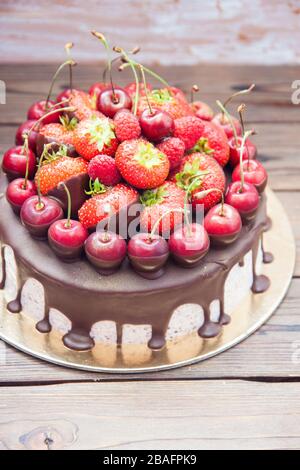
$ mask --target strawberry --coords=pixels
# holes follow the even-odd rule
[[[225,166],[229,160],[230,150],[227,137],[223,129],[212,122],[206,121],[202,121],[204,125],[200,138],[192,149],[191,151],[192,153],[196,152],[205,153],[211,155],[221,166]]]
[[[60,116],[60,123],[52,123],[44,125],[40,128],[37,135],[36,146],[37,155],[40,156],[43,150],[45,144],[53,143],[52,149],[56,152],[61,144],[65,145],[67,147],[69,156],[75,156],[76,152],[73,143],[73,132],[77,124],[76,118],[69,119],[69,116]]]
[[[168,158],[170,163],[170,169],[172,170],[177,167],[178,167],[184,155],[185,150],[185,146],[183,141],[180,139],[175,137],[171,137],[166,139],[159,144],[157,146],[158,149],[167,155]]]
[[[178,93],[176,93],[170,88],[161,89],[153,90],[148,94],[149,102],[154,108],[162,110],[166,112],[174,119],[180,118],[184,116],[193,115],[192,110],[190,106],[187,102],[183,100],[182,96],[178,97]],[[140,116],[144,109],[148,109],[148,104],[146,96],[141,96],[138,103],[138,115]]]
[[[118,111],[114,117],[115,132],[118,139],[120,141],[135,139],[139,138],[141,134],[141,129],[138,118],[132,113],[126,109]]]
[[[84,159],[80,158],[67,157],[65,147],[62,147],[58,152],[51,154],[46,154],[45,160],[35,176],[35,185],[40,188],[41,194],[46,195],[51,190],[57,187],[58,183],[65,181],[74,176],[87,173],[88,164]]]
[[[185,149],[188,150],[192,148],[197,142],[201,136],[203,132],[204,128],[204,122],[194,116],[185,116],[174,121],[174,137],[178,137],[183,141],[185,145]]]
[[[132,139],[134,140],[125,141],[119,145],[115,156],[116,164],[121,174],[126,181],[137,188],[144,189],[148,189],[158,187],[164,182],[168,175],[170,165],[167,156],[158,149],[151,143],[143,139]]]
[[[138,192],[124,184],[121,183],[113,187],[104,189],[104,192],[95,196],[87,200],[78,211],[79,220],[85,228],[91,229],[96,227],[97,223],[102,221],[108,219],[108,215],[117,215],[121,210],[125,210],[131,204],[138,202]]]
[[[178,173],[172,177],[172,180],[177,182],[178,186],[186,191],[189,190],[191,202],[195,209],[199,203],[204,205],[204,210],[207,210],[219,202],[221,198],[221,192],[224,192],[225,188],[225,175],[222,168],[213,157],[206,154],[197,153],[193,153],[186,156],[181,163]],[[212,191],[204,197],[200,199],[196,197],[198,192],[211,189],[216,187],[216,191]]]
[[[182,222],[183,218],[183,213],[185,198],[185,191],[179,187],[175,182],[167,181],[162,185],[155,189],[144,191],[140,199],[145,208],[142,213],[140,219],[140,223],[141,227],[144,231],[151,232],[151,231],[158,220],[161,219],[158,225],[158,229],[159,233],[164,233],[173,231],[175,226]],[[182,213],[178,212],[182,208]]]
[[[91,118],[85,119],[79,122],[74,132],[74,145],[77,152],[86,159],[90,160],[98,154],[106,154],[112,156],[115,154],[118,144],[114,131],[114,126],[113,121],[106,117],[102,117],[92,116]]]
[[[76,119],[81,120],[89,118],[94,115],[102,116],[100,112],[96,111],[96,107],[94,102],[91,96],[83,91],[73,90],[69,97],[68,107],[69,106],[76,108],[76,110],[72,114]]]
[[[97,155],[89,162],[88,167],[88,173],[91,179],[94,180],[98,179],[102,184],[109,186],[113,186],[120,182],[121,176],[118,169],[116,165],[115,159],[107,155]]]

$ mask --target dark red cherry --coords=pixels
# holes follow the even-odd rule
[[[84,244],[88,236],[88,231],[80,222],[75,220],[61,219],[62,220],[57,220],[51,224],[48,233],[48,240],[51,247],[57,256],[68,261],[73,261],[79,258],[82,253]]]
[[[267,172],[261,163],[257,160],[251,160],[247,161],[244,161],[242,166],[244,175],[244,179],[245,181],[254,185],[259,193],[263,192],[266,186],[268,178]],[[232,181],[241,181],[240,163],[234,169],[232,176]]]
[[[175,261],[182,266],[188,268],[195,266],[205,255],[209,249],[210,243],[208,235],[205,229],[202,225],[195,223],[189,225],[185,225],[174,231],[169,240],[169,250]]]
[[[113,232],[101,230],[103,231],[98,231],[91,234],[86,241],[84,246],[86,255],[88,259],[95,267],[99,273],[106,275],[112,274],[114,272],[118,269],[126,256],[127,246],[125,240],[119,235]]]
[[[232,137],[228,142],[230,149],[230,156],[229,161],[232,167],[235,167],[240,161],[240,147],[241,149],[242,138],[238,136],[238,147],[237,145],[234,137]],[[242,159],[245,160],[251,159],[251,160],[256,158],[257,150],[255,145],[248,139],[246,139]]]
[[[163,267],[168,259],[169,253],[168,244],[165,239],[160,236],[155,234],[151,235],[147,233],[138,233],[131,238],[128,244],[128,257],[135,271],[142,276],[149,279],[155,279],[159,277],[163,274]]]
[[[7,200],[12,207],[15,213],[19,214],[22,206],[25,201],[29,198],[37,193],[35,185],[33,181],[27,180],[27,181],[23,178],[17,178],[9,183],[7,187],[6,196]]]
[[[112,87],[106,83],[102,82],[96,82],[90,87],[89,92],[89,94],[93,99],[94,97],[96,104],[99,96],[102,91]]]
[[[20,212],[21,220],[23,224],[34,238],[42,239],[46,239],[48,230],[51,224],[57,220],[63,218],[63,212],[62,208],[59,203],[52,199],[47,197],[41,197],[40,202],[38,196],[32,196],[24,202]]]
[[[72,90],[69,88],[64,90],[56,96],[56,102],[59,103],[60,103],[65,100],[66,102],[69,99],[72,93]]]
[[[210,121],[214,118],[214,113],[210,106],[206,103],[201,101],[194,101],[191,104],[192,109],[194,113],[198,118],[203,120]]]
[[[6,151],[3,156],[2,165],[3,172],[6,173],[8,179],[11,181],[14,179],[25,176],[26,172],[27,153],[23,146],[16,146]],[[36,159],[35,155],[33,151],[29,149],[28,154],[28,160],[29,158],[28,167],[28,178],[33,178],[36,170]]]
[[[253,184],[245,182],[243,187],[241,181],[235,181],[228,186],[225,198],[225,202],[230,205],[237,209],[241,216],[244,222],[246,222],[252,219],[255,215],[258,208],[260,199],[258,192]]]
[[[124,89],[115,87],[113,91],[111,87],[110,88],[102,90],[98,96],[97,105],[98,110],[108,117],[113,118],[118,111],[122,109],[131,109],[132,105],[132,101],[129,95]]]
[[[36,120],[41,119],[44,115],[50,111],[55,110],[53,108],[56,104],[53,100],[49,100],[47,104],[46,100],[42,100],[33,104],[29,109],[27,115],[28,120]],[[44,124],[47,124],[55,122],[59,122],[60,113],[58,110],[57,113],[54,113],[46,117],[40,121]]]
[[[173,134],[174,128],[174,122],[172,118],[169,114],[164,111],[158,109],[152,108],[152,112],[147,107],[142,113],[140,117],[140,124],[142,131],[143,135],[150,140],[156,142],[160,140]]]
[[[234,133],[231,124],[227,118],[226,115],[221,114],[223,113],[218,113],[213,117],[212,122],[213,122],[224,130],[228,138],[229,139],[234,136]],[[238,136],[241,136],[242,132],[241,124],[240,123],[238,119],[233,116],[231,116],[232,121]]]
[[[29,133],[29,132],[36,122],[36,120],[28,120],[21,124],[17,130],[15,138],[15,141],[16,145],[23,145],[24,141],[23,135]],[[32,130],[29,135],[28,144],[29,142],[29,147],[34,153],[36,150],[36,141],[38,133],[34,130]]]
[[[241,217],[238,211],[233,207],[227,204],[218,204],[209,210],[205,216],[204,221],[204,226],[210,238],[214,245],[223,246],[231,243],[237,239],[241,230],[242,226],[242,222]]]

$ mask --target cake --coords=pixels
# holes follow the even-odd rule
[[[114,84],[98,83],[93,85],[88,93],[70,87],[58,96],[56,102],[49,100],[37,102],[29,109],[27,121],[21,125],[16,134],[16,146],[4,153],[0,183],[0,230],[2,271],[0,282],[8,312],[31,316],[40,334],[51,334],[51,330],[61,331],[64,347],[78,351],[92,350],[97,342],[112,344],[146,344],[152,351],[164,348],[167,341],[174,341],[195,331],[206,340],[217,337],[231,320],[231,314],[251,289],[256,296],[268,289],[270,280],[260,273],[262,263],[272,261],[272,256],[263,250],[263,233],[270,227],[264,190],[267,182],[266,171],[256,157],[256,147],[250,139],[252,132],[244,130],[244,106],[239,107],[240,123],[219,101],[220,113],[216,115],[207,104],[200,101],[189,103],[181,90],[164,83],[163,88],[153,89],[146,83],[145,72],[152,73],[117,47],[123,64],[129,65],[142,74],[142,83],[131,83],[123,88]],[[95,34],[103,43],[103,35]]]

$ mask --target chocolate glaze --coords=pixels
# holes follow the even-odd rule
[[[44,145],[48,144],[53,143],[53,145],[51,145],[51,149],[53,152],[57,152],[63,144],[66,147],[67,151],[67,155],[71,157],[77,157],[78,155],[76,151],[74,146],[70,144],[66,144],[58,142],[54,142],[53,139],[46,137],[42,134],[38,133],[37,135],[36,144],[36,154],[38,158],[40,157],[43,151],[44,147]]]
[[[253,292],[263,292],[268,286],[267,277],[256,275],[255,266],[260,237],[266,226],[266,199],[263,195],[255,218],[242,228],[239,238],[233,243],[223,248],[212,248],[194,269],[184,270],[170,258],[165,267],[165,274],[157,280],[146,280],[134,272],[126,259],[118,271],[109,277],[99,275],[86,259],[81,259],[70,265],[60,261],[52,251],[47,242],[34,240],[20,222],[5,199],[0,198],[0,213],[6,215],[0,219],[0,238],[3,244],[11,246],[15,254],[20,282],[18,297],[7,305],[10,311],[17,312],[21,310],[21,296],[22,288],[27,279],[34,278],[43,285],[45,292],[45,319],[37,325],[40,331],[49,329],[47,324],[49,308],[55,308],[71,319],[72,327],[63,340],[65,345],[69,348],[81,351],[92,348],[94,343],[89,334],[94,323],[104,320],[116,321],[118,342],[121,342],[123,324],[150,324],[152,328],[152,337],[149,342],[149,348],[159,349],[164,346],[166,333],[173,311],[179,306],[186,303],[193,303],[201,305],[204,311],[205,321],[199,332],[200,337],[208,338],[218,335],[222,330],[222,325],[230,319],[223,311],[224,297],[224,285],[228,274],[233,266],[241,261],[250,249],[253,253]],[[215,299],[219,299],[221,313],[219,322],[215,323],[210,320],[210,304]],[[2,174],[0,181],[0,192],[5,190],[6,180]]]
[[[86,173],[74,176],[65,181],[65,183],[70,192],[72,204],[72,208],[71,213],[72,217],[77,217],[79,209],[88,197],[85,191],[89,189],[89,177],[87,173]],[[48,196],[58,201],[61,205],[65,213],[67,212],[67,204],[68,204],[66,191],[63,186],[58,187],[49,191]]]
[[[264,249],[264,237],[262,233],[261,238],[261,246],[263,257],[263,263],[268,264],[273,262],[274,261],[274,257],[272,253],[268,252],[267,253]]]
[[[4,254],[5,254],[5,246],[2,246],[1,249],[1,261],[2,265],[1,274],[0,285],[0,289],[4,289],[6,280],[6,262]]]

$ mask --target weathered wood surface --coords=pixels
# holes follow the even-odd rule
[[[17,0],[13,1],[2,0],[0,7],[0,54],[3,61],[17,62],[29,60],[34,62],[60,60],[63,56],[63,45],[72,40],[76,45],[75,55],[77,60],[94,61],[97,57],[105,58],[105,50],[90,34],[90,29],[98,29],[107,35],[112,44],[120,45],[128,50],[137,44],[142,47],[141,58],[148,63],[158,61],[167,65],[176,63],[180,64],[210,62],[254,64],[279,64],[295,62],[299,59],[298,45],[300,38],[299,28],[300,16],[299,2],[295,0],[285,2],[278,0],[267,1],[263,0],[241,0],[233,2],[229,0],[153,0],[149,1],[127,0],[90,0],[86,3],[79,0],[71,0],[44,2]]]
[[[298,155],[300,144],[299,124],[300,118],[300,107],[291,104],[291,83],[297,76],[297,67],[266,67],[206,66],[204,70],[192,67],[183,70],[177,67],[171,73],[162,68],[158,69],[173,83],[179,84],[187,90],[191,83],[198,82],[203,90],[202,98],[213,104],[216,97],[223,98],[234,89],[256,82],[258,87],[251,97],[247,97],[249,124],[257,130],[256,140],[260,156],[269,171],[271,186],[275,189],[289,216],[297,244],[297,259],[294,278],[287,296],[273,317],[256,333],[239,345],[223,354],[202,363],[175,370],[136,376],[97,374],[66,369],[48,364],[27,356],[0,342],[0,448],[45,448],[45,433],[50,432],[53,448],[155,449],[159,448],[299,448],[300,322],[299,312],[300,294],[300,167]],[[0,106],[0,154],[11,145],[17,125],[24,119],[28,105],[47,93],[49,77],[56,67],[47,65],[38,67],[1,65],[0,78],[5,80],[7,85],[7,106]],[[97,77],[98,69],[93,66],[77,68],[76,73],[77,85],[86,89]]]
[[[54,450],[63,449],[145,449],[149,450],[170,449],[300,449],[300,383],[255,383],[239,380],[202,381],[188,381],[112,383],[100,384],[70,384],[42,387],[16,387],[0,389],[0,448],[19,449],[47,449],[47,439],[49,448]]]

